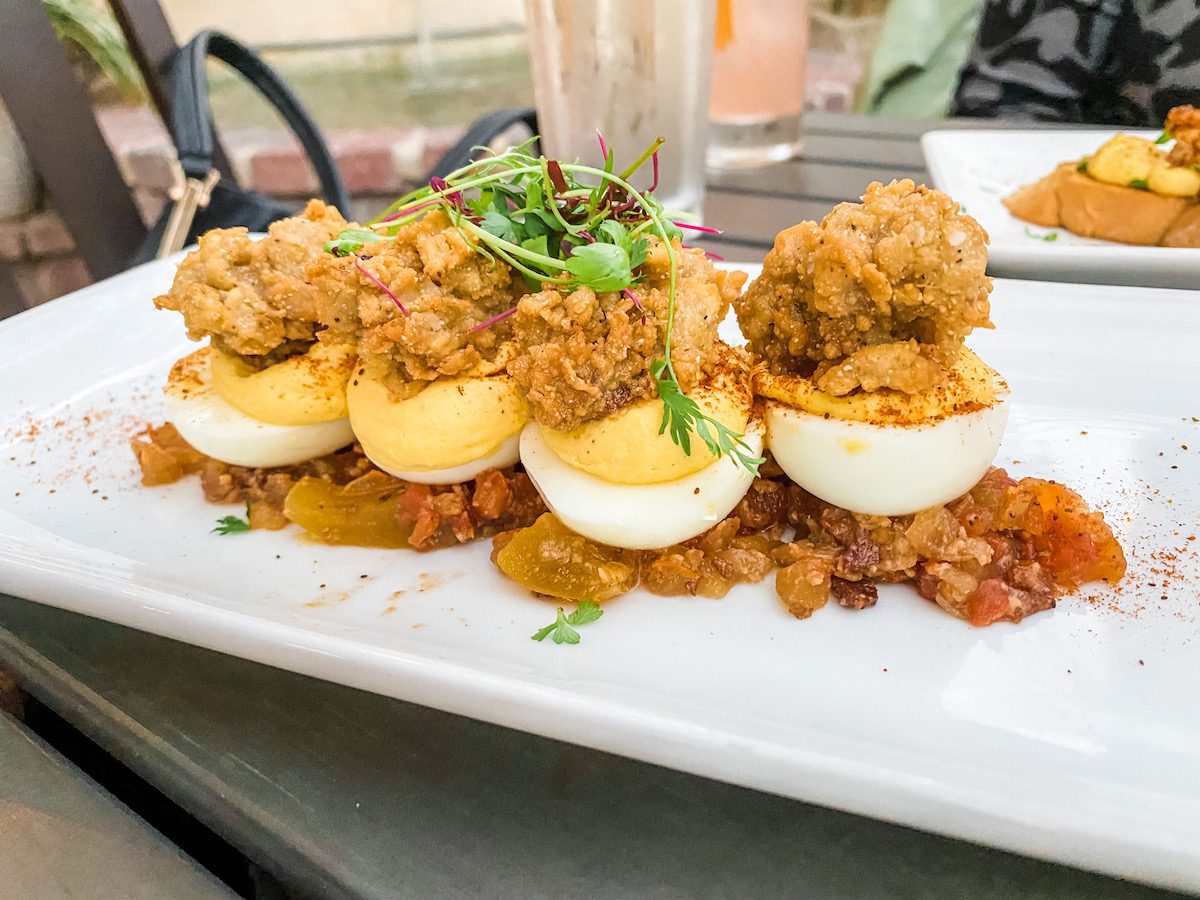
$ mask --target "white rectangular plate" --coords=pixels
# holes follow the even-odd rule
[[[966,211],[980,222],[990,235],[989,270],[993,275],[1093,283],[1188,288],[1195,289],[1200,268],[1200,249],[1135,246],[1080,237],[1063,228],[1048,229],[1026,223],[1012,216],[1000,201],[1018,188],[1050,173],[1058,164],[1091,154],[1114,133],[1097,130],[987,130],[973,131],[932,131],[922,137],[922,147],[933,184],[962,204]],[[1136,131],[1131,133],[1153,139],[1158,133]],[[1039,238],[1052,232],[1058,235],[1050,242]]]
[[[553,619],[553,608],[502,578],[489,562],[487,543],[428,554],[326,546],[304,540],[296,530],[219,537],[208,532],[224,509],[204,503],[195,478],[164,488],[140,488],[127,439],[143,422],[162,420],[159,390],[170,363],[188,349],[178,315],[153,311],[149,299],[169,284],[172,264],[155,262],[0,324],[0,590],[313,676],[744,785],[1106,872],[1200,890],[1200,578],[1194,534],[1200,527],[1200,306],[1180,292],[999,281],[994,296],[995,332],[976,333],[971,343],[1013,386],[1013,417],[999,460],[1014,473],[1061,479],[1106,513],[1131,557],[1131,572],[1120,590],[1092,586],[1022,623],[974,630],[902,586],[884,587],[877,607],[856,613],[831,605],[802,623],[785,612],[768,583],[735,589],[724,601],[633,594],[610,603],[576,646],[532,642],[531,633]]]

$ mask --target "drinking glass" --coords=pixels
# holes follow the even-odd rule
[[[658,136],[667,139],[660,152],[660,180],[655,194],[668,209],[700,215],[703,201],[715,0],[526,0],[527,27],[539,127],[546,154],[554,157],[599,166],[604,164],[596,134],[601,131],[609,147],[615,149],[617,172],[636,159]],[[644,187],[651,174],[649,165],[638,174],[635,186]]]
[[[789,158],[799,152],[801,137],[801,118],[804,102],[804,72],[808,37],[808,9],[806,0],[718,0],[710,112],[711,123],[708,164],[720,168],[750,167]]]

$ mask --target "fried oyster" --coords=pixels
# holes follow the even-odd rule
[[[535,419],[542,425],[565,432],[656,394],[651,365],[663,357],[670,282],[668,252],[662,242],[651,238],[649,255],[641,270],[645,280],[627,292],[598,293],[584,286],[570,291],[550,288],[521,297],[512,320],[518,351],[507,369],[524,391]],[[719,355],[717,329],[746,279],[745,273],[716,270],[702,251],[675,245],[678,273],[672,354],[673,365],[685,392],[693,388],[712,372]]]
[[[197,249],[190,252],[179,266],[169,292],[154,298],[155,307],[181,312],[192,340],[211,337],[214,347],[256,366],[266,366],[306,349],[314,341],[321,326],[318,321],[318,291],[304,276],[308,266],[323,255],[323,244],[348,225],[336,208],[312,199],[301,214],[274,222],[262,240],[253,239],[245,228],[214,229],[200,236]]]
[[[321,340],[355,343],[361,358],[387,362],[396,384],[496,370],[504,365],[497,357],[512,335],[511,323],[501,320],[488,325],[497,315],[513,306],[526,287],[507,264],[482,254],[453,226],[443,212],[436,210],[399,229],[395,237],[362,247],[359,256],[318,255],[307,268],[307,276],[318,293],[317,318],[325,330]]]
[[[859,204],[840,203],[819,223],[803,222],[780,233],[765,260],[762,274],[735,305],[740,326],[752,349],[774,373],[810,376],[820,390],[836,395],[889,388],[912,394],[940,384],[968,333],[975,327],[990,327],[988,295],[993,285],[985,273],[988,237],[984,229],[945,194],[905,179],[886,185],[871,183]]]

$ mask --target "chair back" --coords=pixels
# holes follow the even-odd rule
[[[148,231],[98,124],[87,89],[76,77],[68,49],[59,40],[41,0],[0,1],[0,97],[14,123],[32,163],[92,278],[101,279],[124,270]],[[170,85],[165,71],[178,46],[157,0],[108,0],[146,84],[148,94],[161,116],[169,116]],[[25,307],[13,270],[0,259],[0,319]],[[214,161],[227,184],[236,184],[221,146],[214,147]]]

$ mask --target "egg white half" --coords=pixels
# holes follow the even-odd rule
[[[398,478],[411,482],[434,485],[459,484],[473,479],[487,469],[508,467],[518,463],[520,456],[520,432],[505,439],[498,449],[487,455],[460,465],[440,469],[424,470],[404,470],[388,467],[372,458],[372,462],[378,467]]]
[[[991,405],[976,411],[949,416],[935,422],[918,425],[875,424],[815,415],[770,399],[766,404],[767,443],[776,461],[792,480],[822,500],[852,511],[872,515],[905,515],[949,502],[970,490],[988,470],[999,448],[1008,419],[1008,397],[1002,394]]]
[[[728,458],[718,458],[699,471],[673,481],[650,484],[617,484],[567,465],[550,449],[537,423],[529,423],[521,433],[520,454],[523,466],[547,505],[564,524],[577,533],[610,546],[631,549],[652,549],[666,547],[699,535],[726,517],[744,496],[754,477]],[[749,429],[744,440],[754,454],[760,456],[764,440],[760,427]],[[694,452],[709,452],[702,446],[692,448]]]
[[[165,389],[165,404],[168,419],[190,445],[206,455],[230,464],[258,468],[292,465],[333,452],[351,443],[354,439],[348,418],[313,424],[297,425],[276,425],[257,420],[236,409],[219,395],[211,383],[211,357],[205,349],[178,363]],[[186,366],[186,374],[177,379],[180,365]]]

